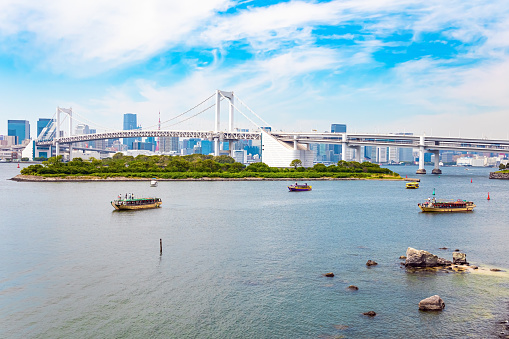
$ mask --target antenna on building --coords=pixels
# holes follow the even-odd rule
[[[159,151],[160,147],[159,149],[160,145],[160,137],[158,137],[156,151]],[[159,112],[159,116],[158,127],[159,132],[161,128],[160,110]]]

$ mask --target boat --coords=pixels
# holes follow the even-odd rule
[[[130,197],[125,199],[119,198],[119,199],[111,201],[111,205],[117,210],[132,210],[145,209],[158,208],[161,206],[162,202],[160,198],[134,198]]]
[[[408,182],[410,183],[406,183],[406,188],[409,189],[415,189],[419,188],[419,183],[417,182]]]
[[[152,179],[150,183],[150,187],[157,187],[158,185],[158,183],[155,178],[153,179]]]
[[[307,185],[307,183],[299,185],[298,183],[295,183],[295,185],[292,185],[288,186],[289,191],[293,192],[306,191],[310,191],[312,190],[312,186]]]
[[[455,201],[453,200],[447,201],[441,200],[437,200],[434,198],[429,198],[426,202],[418,204],[419,208],[424,212],[469,212],[473,210],[476,206],[473,202],[459,199]]]

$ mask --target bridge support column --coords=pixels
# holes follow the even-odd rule
[[[297,141],[298,137],[299,136],[295,135],[294,136],[293,146],[294,150],[298,150],[298,143]]]
[[[219,138],[217,137],[215,138],[214,139],[214,154],[215,156],[219,156],[220,154],[220,149]]]
[[[361,157],[362,146],[356,146],[355,149],[355,161],[360,163],[362,162]]]
[[[416,170],[416,174],[426,174],[426,171],[424,167],[424,148],[425,140],[424,136],[421,136],[420,138],[419,153],[419,167],[417,171]]]
[[[233,157],[234,145],[234,141],[230,140],[229,139],[228,144],[230,157]]]
[[[342,147],[341,160],[346,161],[348,161],[348,155],[347,157],[348,152],[347,135],[348,134],[344,133],[342,135]]]
[[[442,174],[442,172],[439,167],[439,162],[440,164],[439,157],[439,150],[436,150],[432,152],[435,156],[434,163],[434,169],[432,170],[432,174]]]
[[[58,157],[59,155],[59,142],[57,142],[59,141],[55,142],[55,156]]]
[[[72,153],[73,149],[72,147],[72,143],[69,143],[69,161],[73,160],[72,159]]]

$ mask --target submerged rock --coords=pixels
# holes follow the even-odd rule
[[[444,309],[445,308],[445,304],[441,298],[437,295],[436,295],[429,297],[420,301],[419,304],[419,310],[428,311],[440,311]]]
[[[453,254],[453,264],[458,264],[462,265],[464,264],[468,264],[466,260],[466,255],[465,253],[455,252]]]
[[[410,267],[434,267],[438,266],[438,256],[434,255],[427,251],[419,250],[410,247],[407,249],[406,256],[407,258],[405,262],[405,266]]]
[[[444,250],[447,250],[449,248],[445,247],[442,247],[438,249]]]
[[[329,273],[325,273],[324,276],[329,277],[334,277],[335,276],[334,273],[330,272]]]
[[[366,315],[372,317],[376,316],[376,312],[372,311],[367,311],[369,312],[364,312],[363,315]]]
[[[372,260],[368,260],[366,264],[368,266],[378,265],[378,263]]]
[[[405,256],[400,256],[399,259],[400,259],[404,260],[408,258]]]
[[[358,287],[354,285],[350,285],[349,287],[348,285],[348,289],[353,290],[358,290],[359,288]]]
[[[491,269],[490,270],[490,271],[499,272],[502,270],[497,268],[493,268]]]

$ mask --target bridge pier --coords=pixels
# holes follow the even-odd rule
[[[355,146],[355,161],[360,163],[362,162],[361,158],[361,154],[362,146]]]
[[[220,138],[216,137],[214,139],[214,154],[215,156],[219,156],[220,154],[220,148],[219,139]]]
[[[424,152],[425,140],[424,136],[420,136],[419,153],[419,167],[417,171],[416,170],[416,174],[426,174],[426,171],[424,167]]]
[[[439,150],[436,150],[432,152],[435,156],[434,163],[434,169],[432,170],[432,174],[442,174],[442,172],[439,167],[439,162],[440,164],[439,157]]]
[[[348,161],[347,156],[348,152],[347,135],[348,134],[344,133],[342,135],[342,147],[341,160],[344,161]]]

